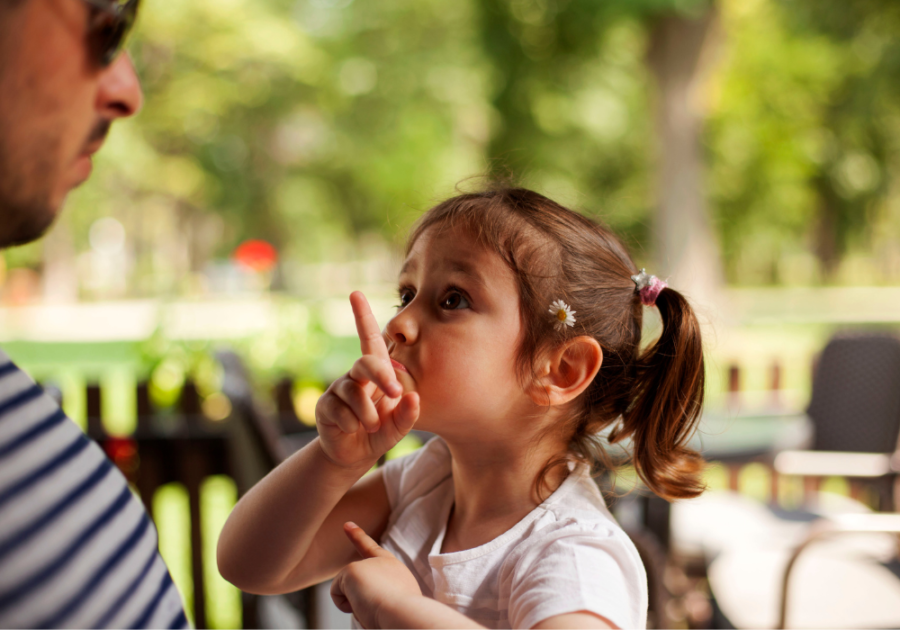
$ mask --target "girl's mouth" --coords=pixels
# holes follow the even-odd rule
[[[408,374],[409,373],[406,367],[402,364],[395,360],[396,359],[391,358],[391,363],[393,367],[397,370],[404,372]]]

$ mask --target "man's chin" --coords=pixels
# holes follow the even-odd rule
[[[46,204],[39,207],[34,205],[27,207],[23,206],[8,208],[0,207],[0,216],[4,217],[4,225],[0,226],[0,249],[28,244],[42,237],[52,225],[58,212]]]

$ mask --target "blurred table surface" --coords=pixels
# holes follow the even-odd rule
[[[700,451],[706,459],[720,461],[741,461],[754,459],[783,450],[808,448],[812,440],[813,425],[811,419],[805,414],[775,412],[771,413],[747,415],[716,409],[704,412],[697,430],[690,443],[692,447]]]

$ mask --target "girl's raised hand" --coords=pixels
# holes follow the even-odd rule
[[[411,430],[419,415],[419,397],[413,392],[404,394],[395,374],[384,338],[365,296],[357,291],[350,296],[363,357],[356,361],[348,373],[334,382],[317,402],[316,417],[321,446],[326,456],[336,464],[347,467],[370,467]]]

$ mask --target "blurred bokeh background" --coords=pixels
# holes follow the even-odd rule
[[[71,195],[64,212],[43,241],[0,253],[0,341],[7,352],[41,381],[56,388],[68,413],[86,428],[92,415],[90,386],[103,393],[98,411],[105,434],[127,438],[139,423],[141,384],[156,415],[175,407],[187,381],[196,389],[200,413],[213,423],[233,414],[215,351],[230,347],[242,358],[264,410],[277,408],[272,389],[283,382],[297,419],[308,423],[318,395],[359,353],[347,296],[354,289],[366,290],[382,322],[390,315],[405,232],[424,209],[487,176],[507,176],[611,225],[625,237],[639,263],[695,298],[708,332],[709,405],[736,414],[801,411],[809,398],[812,359],[835,330],[861,327],[894,330],[900,319],[900,4],[890,0],[385,0],[144,0],[131,51],[145,90],[146,106],[136,118],[115,124],[90,181]],[[188,601],[193,598],[187,491],[178,482],[160,486],[153,499],[163,550]],[[241,623],[241,599],[207,567],[205,624],[225,628]],[[229,477],[215,474],[204,481],[204,525],[212,542],[239,489]]]

